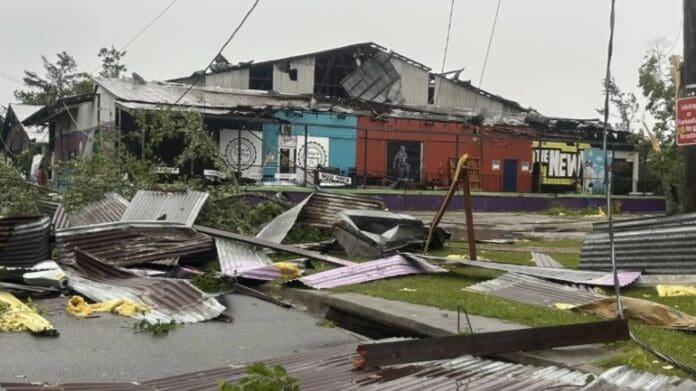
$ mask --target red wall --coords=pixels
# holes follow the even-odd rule
[[[448,159],[466,153],[473,157],[480,157],[483,151],[483,160],[481,164],[482,190],[489,191],[502,191],[502,168],[504,159],[518,159],[518,167],[517,192],[528,192],[532,188],[529,173],[519,172],[523,161],[527,161],[531,165],[531,139],[524,137],[514,137],[484,128],[481,132],[483,147],[474,138],[475,128],[454,122],[427,121],[418,119],[401,119],[397,118],[379,119],[358,115],[357,128],[356,157],[356,170],[359,178],[366,170],[368,176],[385,177],[389,166],[387,159],[387,140],[422,141],[422,180],[448,183]],[[492,171],[491,161],[496,159],[501,161],[501,171]]]

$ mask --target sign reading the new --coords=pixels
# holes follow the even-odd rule
[[[676,140],[678,146],[692,145],[696,144],[696,97],[687,97],[685,98],[681,98],[677,100]]]

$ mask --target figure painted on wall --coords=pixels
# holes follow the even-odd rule
[[[410,170],[410,165],[408,162],[408,156],[405,145],[401,145],[399,149],[396,153],[393,162],[393,169],[398,170],[399,175],[398,179],[400,180],[409,178]]]

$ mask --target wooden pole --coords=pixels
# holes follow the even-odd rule
[[[477,256],[472,208],[472,200],[470,190],[470,181],[468,167],[465,167],[462,173],[461,181],[463,190],[463,200],[467,230],[467,238],[469,253],[470,260],[476,260]]]

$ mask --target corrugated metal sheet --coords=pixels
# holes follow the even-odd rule
[[[338,212],[349,209],[378,210],[385,209],[385,204],[380,200],[376,198],[347,194],[342,194],[323,191],[316,191],[312,196],[311,200],[302,210],[298,217],[298,221],[310,225],[325,228],[330,228],[334,223],[339,221]]]
[[[0,265],[21,266],[30,266],[49,258],[50,252],[49,242],[50,228],[50,218],[46,216],[30,216],[26,217],[10,217],[0,218]]]
[[[440,259],[458,264],[517,273],[541,278],[578,284],[597,286],[614,286],[613,274],[609,273],[577,270],[565,268],[551,268],[506,264],[486,261],[454,260],[448,258],[424,256],[426,258]],[[621,287],[628,285],[640,277],[641,272],[623,271],[618,273],[619,283]]]
[[[74,261],[74,249],[77,247],[111,264],[124,265],[133,265],[141,263],[175,259],[179,257],[208,252],[213,250],[213,240],[210,236],[199,233],[190,228],[180,224],[165,222],[114,222],[56,230],[56,249],[61,261],[68,264]]]
[[[146,221],[150,220],[174,222],[191,226],[193,225],[200,211],[204,205],[209,195],[208,193],[188,190],[184,192],[167,192],[139,190],[122,216],[121,221]]]
[[[401,92],[401,77],[391,60],[390,54],[381,51],[360,65],[357,69],[347,76],[341,81],[341,85],[351,97],[382,103],[402,104],[406,101]]]
[[[536,264],[536,266],[542,267],[557,268],[564,268],[564,266],[557,261],[552,257],[547,254],[538,252],[531,252],[532,257],[532,261]]]
[[[68,219],[71,227],[119,221],[129,204],[127,200],[118,194],[114,193],[106,193],[104,199],[87,205],[79,211],[69,213]],[[57,229],[60,227],[54,227]]]
[[[45,200],[39,201],[38,204],[42,212],[52,218],[51,222],[55,230],[71,227],[109,222],[119,221],[129,203],[126,199],[115,193],[107,193],[102,200],[87,205],[79,211],[73,212],[67,212],[60,202]]]
[[[585,288],[565,285],[548,281],[534,277],[513,273],[507,273],[499,277],[473,285],[466,288],[467,290],[487,294],[506,299],[536,305],[552,306],[557,303],[577,305],[589,303],[601,299],[605,297]]]
[[[695,383],[691,380],[670,378],[663,382],[660,375],[648,374],[619,367],[608,370],[595,381],[589,374],[570,369],[551,366],[544,367],[504,362],[469,356],[463,356],[456,359],[388,366],[378,369],[355,371],[350,360],[355,356],[355,345],[341,347],[317,350],[264,361],[269,365],[282,365],[290,374],[298,379],[301,390],[306,391],[321,390],[407,391],[414,390],[465,391],[483,390],[492,391],[530,391],[534,390],[585,391],[605,390],[612,391],[640,390],[645,391],[661,390],[674,391],[679,390],[684,391],[693,389]],[[234,385],[245,375],[245,365],[231,365],[223,367],[134,383],[76,383],[52,386],[33,383],[1,383],[0,387],[6,391],[59,390],[173,390],[219,390],[218,381],[224,381]],[[629,370],[633,378],[622,380]],[[656,387],[657,382],[662,388]]]
[[[251,245],[219,237],[215,237],[215,243],[222,273],[229,276],[251,278],[261,280],[269,281],[280,277],[280,273],[276,268],[272,266],[272,260],[263,252],[256,249]]]
[[[91,255],[77,250],[74,268],[70,273],[70,287],[81,294],[95,301],[103,301],[115,299],[127,299],[150,306],[152,310],[146,313],[133,316],[138,319],[146,319],[151,322],[167,322],[172,321],[187,323],[209,320],[218,316],[226,309],[216,299],[204,293],[186,280],[170,278],[146,277],[139,276],[129,271],[111,266]]]
[[[685,226],[659,226],[637,230],[615,232],[614,236],[615,256],[617,267],[623,269],[641,270],[647,273],[680,274],[696,273],[696,226],[689,225]],[[579,268],[594,270],[611,270],[609,237],[607,232],[594,232],[585,236],[581,249]]]
[[[614,221],[613,225],[614,232],[631,230],[635,230],[658,227],[671,227],[692,225],[696,225],[696,213],[690,213],[686,214],[677,214],[669,216],[655,216],[642,218]],[[608,232],[608,222],[598,222],[593,224],[593,232]]]
[[[324,289],[356,284],[387,278],[411,274],[432,273],[445,273],[449,270],[436,266],[432,265],[414,255],[395,255],[386,258],[360,263],[353,266],[342,267],[314,274],[290,281],[290,284],[303,286],[318,289]]]
[[[583,390],[590,391],[597,391],[609,389],[615,389],[619,387],[626,390],[643,391],[679,391],[696,390],[696,384],[693,380],[664,375],[638,371],[627,366],[618,366],[610,369],[601,374],[597,380]]]
[[[315,193],[313,193],[299,203],[276,217],[265,226],[262,229],[255,237],[278,243],[281,243],[295,224],[302,210],[313,197]]]

